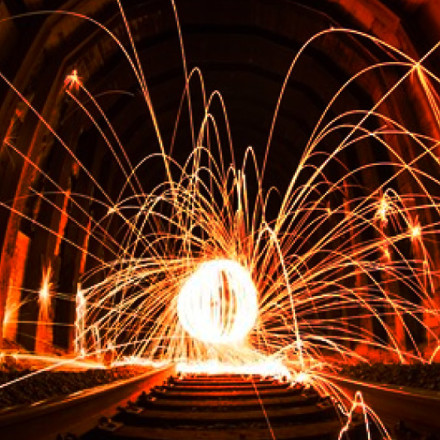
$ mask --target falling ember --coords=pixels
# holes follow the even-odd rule
[[[71,91],[73,90],[77,92],[79,89],[81,85],[81,79],[78,75],[78,73],[77,69],[74,69],[71,74],[67,75],[64,82],[64,85],[67,90]]]
[[[383,250],[383,254],[384,258],[388,261],[391,260],[391,257],[389,249],[385,247]]]
[[[86,335],[86,312],[87,302],[80,284],[79,283],[77,287],[76,300],[75,327],[74,347],[75,353],[83,357],[86,353],[86,345],[85,341]]]
[[[221,344],[242,343],[255,324],[258,312],[257,292],[249,272],[238,263],[230,260],[215,260],[202,263],[184,284],[178,295],[177,304],[179,320],[186,331],[193,337],[206,343]]]
[[[389,208],[389,205],[385,195],[381,198],[377,214],[383,224],[386,225],[387,221],[387,216]]]
[[[418,224],[414,224],[410,229],[410,233],[412,241],[413,240],[419,239],[421,236],[421,226]]]
[[[52,300],[53,293],[52,273],[52,269],[50,265],[43,270],[41,285],[38,295],[39,312],[35,347],[37,352],[44,353],[50,351],[53,338],[52,319],[53,321]]]
[[[40,307],[40,320],[44,321],[44,322],[48,321],[50,313],[51,299],[51,291],[53,287],[51,280],[52,275],[52,271],[49,265],[43,272],[42,282],[40,290],[38,299]]]
[[[326,209],[327,215],[330,216],[332,215],[332,210],[330,205],[328,202]]]

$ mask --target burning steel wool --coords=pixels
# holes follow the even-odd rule
[[[257,293],[250,274],[236,262],[231,260],[211,260],[199,266],[184,284],[178,295],[177,306],[179,320],[184,328],[192,337],[204,342],[214,344],[231,344],[243,342],[254,326],[258,314]]]
[[[0,201],[1,208],[52,233],[57,241],[80,250],[83,269],[87,260],[95,260],[94,268],[82,275],[75,298],[59,291],[51,281],[52,263],[45,266],[40,292],[34,292],[39,311],[37,338],[46,338],[49,325],[58,326],[52,309],[54,298],[63,298],[71,304],[75,317],[72,323],[74,357],[51,357],[53,365],[92,362],[101,367],[105,364],[176,364],[181,372],[260,374],[308,384],[334,399],[346,416],[340,438],[349,427],[353,412],[363,411],[367,429],[374,422],[385,439],[391,437],[359,392],[352,400],[332,379],[340,365],[381,359],[403,363],[433,363],[439,351],[440,311],[434,295],[439,285],[438,271],[439,197],[439,140],[431,134],[412,131],[381,109],[402,84],[417,84],[435,121],[439,125],[438,77],[424,65],[439,48],[438,43],[417,60],[377,38],[355,30],[332,27],[313,36],[301,47],[287,71],[275,107],[262,161],[250,145],[241,159],[235,156],[228,123],[227,107],[218,91],[207,92],[200,68],[188,69],[176,6],[172,0],[182,56],[185,84],[175,125],[177,131],[187,104],[191,115],[191,91],[198,83],[203,105],[202,121],[190,117],[191,153],[183,160],[175,158],[175,136],[166,144],[121,0],[117,0],[129,46],[102,24],[84,14],[62,10],[33,13],[69,16],[100,28],[115,42],[137,79],[159,148],[148,151],[138,163],[132,163],[120,138],[97,98],[87,87],[87,73],[76,67],[68,73],[59,92],[97,131],[125,176],[116,199],[106,192],[91,169],[69,146],[45,115],[0,71],[0,79],[9,87],[74,163],[76,172],[84,174],[94,188],[93,194],[75,194],[51,178],[32,156],[24,154],[10,135],[3,138],[3,145],[52,188],[31,194],[58,209],[64,226],[50,227],[40,223],[16,201]],[[315,42],[328,36],[369,42],[384,58],[343,82],[316,124],[285,190],[264,186],[279,114],[292,74]],[[392,70],[396,81],[367,110],[354,108],[338,114],[335,110],[338,101],[355,80],[386,69]],[[363,147],[368,138],[385,159],[379,162],[366,152],[364,163],[349,163],[350,152]],[[4,335],[8,334],[21,303],[7,302],[2,324]],[[144,188],[143,177],[149,167],[162,170],[164,178],[152,188]],[[67,221],[76,223],[85,238],[78,242],[63,233]],[[104,252],[95,255],[88,247],[89,239],[100,243]],[[431,349],[422,349],[415,334],[424,333]],[[83,199],[96,204],[100,217],[87,209]],[[61,208],[51,202],[53,193],[65,198]],[[109,235],[108,224],[119,224],[119,236]],[[36,353],[18,355],[32,359],[41,358],[38,339]],[[397,182],[405,182],[406,192],[396,191]],[[212,109],[220,104],[223,113],[219,115]]]

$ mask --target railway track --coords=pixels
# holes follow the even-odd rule
[[[142,391],[149,390],[155,386],[162,384],[173,372],[173,368],[164,368],[150,371],[135,377],[103,385],[62,396],[58,396],[28,405],[21,405],[0,410],[0,440],[56,440],[58,433],[73,433],[70,438],[80,437],[80,435],[92,429],[103,416],[110,417],[116,413],[118,406],[125,406],[130,399],[136,398]]]
[[[81,391],[65,396],[56,396],[34,404],[0,409],[0,440],[50,440],[63,439],[95,440],[152,439],[156,440],[175,439],[276,439],[337,439],[344,420],[327,399],[323,399],[313,390],[255,376],[248,377],[232,376],[207,376],[199,375],[180,377],[173,376],[175,369],[170,367],[147,372],[137,377]],[[336,376],[327,377],[353,396],[356,391],[361,391],[365,402],[373,408],[390,431],[393,439],[417,440],[438,439],[440,430],[439,414],[440,408],[440,397],[437,393],[402,387],[394,387],[356,381]],[[348,438],[352,440],[363,440],[366,436],[362,420],[355,418]]]
[[[327,375],[328,378],[343,389],[352,397],[358,391],[362,392],[363,399],[378,415],[383,423],[393,431],[397,429],[405,432],[398,438],[411,439],[423,439],[436,440],[440,439],[440,392],[419,389],[403,386],[384,385],[377,383],[365,382],[344,377]]]
[[[123,407],[111,418],[102,418],[97,427],[79,437],[63,437],[66,439],[77,438],[81,440],[180,440],[184,439],[199,440],[244,440],[248,439],[265,440],[336,440],[343,425],[343,419],[329,399],[323,398],[313,389],[254,376],[215,375],[209,376],[193,375],[184,377],[171,377],[161,385],[139,395],[136,400]],[[350,430],[345,438],[360,440],[366,438],[362,422],[355,417]]]

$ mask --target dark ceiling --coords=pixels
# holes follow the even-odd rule
[[[197,66],[202,70],[208,93],[219,89],[225,101],[238,159],[242,156],[246,147],[252,144],[262,162],[273,115],[282,84],[294,56],[308,38],[330,27],[352,28],[367,32],[392,44],[416,57],[428,48],[436,36],[437,27],[419,26],[438,6],[429,1],[383,2],[367,0],[359,1],[224,0],[213,2],[187,0],[176,3],[189,70]],[[81,18],[40,12],[47,9],[59,9],[87,15],[97,20],[116,33],[125,46],[129,44],[116,0],[66,2],[10,0],[3,3],[6,13],[19,14],[31,11],[38,15],[18,17],[3,24],[3,39],[14,39],[14,44],[8,44],[3,56],[2,70],[15,85],[41,107],[46,103],[54,84],[76,67],[90,92],[95,95],[113,124],[134,164],[147,154],[158,150],[156,135],[137,81],[122,53],[103,30]],[[294,69],[283,100],[275,131],[266,175],[267,183],[284,186],[288,181],[320,115],[331,98],[347,79],[360,70],[378,61],[389,61],[394,59],[366,39],[340,33],[326,35],[318,39],[304,52]],[[169,147],[184,84],[181,50],[171,2],[164,0],[130,0],[122,2],[134,37],[166,148]],[[374,75],[367,75],[354,82],[331,109],[330,118],[346,110],[371,108],[379,89],[385,90],[395,73],[377,71]],[[66,102],[56,102],[62,106],[55,128],[59,130],[58,124],[81,126],[81,132],[90,129],[90,123]],[[185,111],[175,149],[175,156],[182,161],[187,155],[192,144]],[[191,84],[196,127],[202,116],[200,88],[195,77]],[[17,98],[7,87],[3,87],[2,115],[13,110]],[[217,102],[212,108],[223,133],[221,109]]]

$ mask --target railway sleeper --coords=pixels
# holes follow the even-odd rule
[[[119,426],[110,432],[102,429],[95,430],[93,440],[270,440],[274,438],[278,440],[337,440],[342,424],[337,420],[332,420],[296,425],[271,425],[271,426],[260,424],[232,427],[214,425],[209,428],[179,427],[152,427],[148,429],[134,426]],[[367,440],[365,430],[361,422],[355,422],[345,438],[352,440]],[[91,437],[80,440],[92,440]]]
[[[145,408],[160,408],[170,410],[178,410],[190,407],[198,411],[211,411],[213,406],[219,410],[228,410],[232,409],[238,411],[258,407],[273,408],[291,406],[302,406],[314,404],[323,399],[315,392],[314,394],[304,394],[297,396],[288,396],[276,398],[258,398],[256,395],[254,399],[208,399],[204,400],[196,399],[177,399],[169,398],[165,395],[160,398],[151,397],[145,394],[140,396],[136,401],[136,405]]]
[[[154,389],[148,394],[142,393],[135,403],[131,402],[125,407],[119,408],[119,412],[111,419],[103,419],[96,428],[81,437],[81,440],[246,440],[273,440],[337,440],[345,419],[336,410],[330,399],[322,398],[313,390],[298,385],[291,387],[286,384],[265,383],[263,387],[254,388],[255,378],[223,377],[205,379],[203,376],[193,376],[191,386],[180,386],[175,384],[183,378],[171,378],[162,386]],[[361,417],[354,415],[350,428],[344,436],[344,440],[367,440],[366,431]],[[251,384],[252,389],[240,385],[244,383]],[[220,386],[224,382],[229,382],[227,387]],[[233,387],[232,383],[241,383]]]
[[[334,407],[330,404],[319,404],[315,405],[296,407],[287,407],[279,409],[265,408],[259,407],[253,410],[239,411],[224,411],[212,410],[208,412],[203,412],[195,411],[190,408],[182,409],[179,411],[155,410],[148,409],[137,413],[129,409],[127,412],[124,408],[114,419],[135,426],[151,426],[166,423],[170,425],[175,425],[191,423],[197,425],[211,424],[216,422],[225,424],[242,423],[257,421],[266,421],[266,416],[270,421],[279,420],[284,420],[290,423],[302,423],[310,421],[326,420],[337,415]]]

